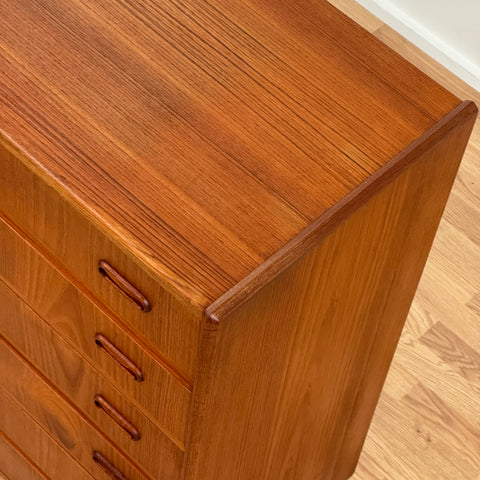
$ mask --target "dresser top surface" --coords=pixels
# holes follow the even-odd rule
[[[346,200],[353,203],[362,186],[388,169],[388,162],[455,108],[460,101],[323,0],[231,0],[101,0],[86,2],[79,0],[1,0],[0,5],[0,128],[3,140],[21,151],[26,161],[45,175],[52,185],[77,204],[154,272],[168,288],[203,309],[260,272],[264,265],[275,271],[275,257],[295,256],[299,238],[323,217],[328,225],[329,213]]]

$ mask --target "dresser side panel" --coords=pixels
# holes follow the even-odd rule
[[[206,322],[201,350],[201,364],[194,392],[194,411],[184,479],[189,480],[279,480],[344,480],[353,473],[391,361],[473,124],[472,114],[465,122],[453,125],[449,133],[420,157],[403,173],[351,216],[319,245],[273,280],[226,318],[218,321],[213,314]]]

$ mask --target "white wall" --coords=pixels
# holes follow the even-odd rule
[[[414,43],[478,90],[480,90],[480,0],[356,0],[362,5]]]

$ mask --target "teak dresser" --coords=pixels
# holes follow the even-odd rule
[[[0,471],[10,480],[345,480],[353,473],[403,325],[476,116],[475,104],[456,98],[323,0],[0,0]]]

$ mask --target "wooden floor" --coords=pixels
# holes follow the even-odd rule
[[[435,241],[375,416],[357,471],[351,480],[480,480],[480,122],[477,121],[471,142],[463,162]],[[480,93],[471,88],[361,7],[352,0],[329,0],[335,5],[399,53],[463,99],[473,99],[480,107]]]
[[[452,193],[382,396],[357,471],[352,480],[480,480],[480,122],[478,122]],[[462,98],[475,100],[480,107],[480,94],[469,87],[351,0],[331,0],[331,2],[405,57]]]

